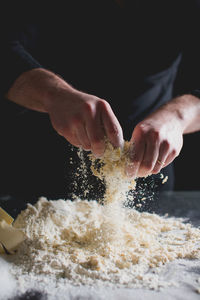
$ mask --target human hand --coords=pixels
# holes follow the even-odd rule
[[[72,92],[66,91],[62,91],[58,94],[57,94],[55,99],[48,101],[46,107],[50,117],[52,125],[57,132],[68,140],[73,145],[77,147],[81,147],[85,150],[91,150],[96,157],[100,157],[103,155],[105,148],[105,135],[114,147],[123,147],[123,135],[121,127],[108,102],[95,96],[74,90]]]
[[[159,173],[161,169],[171,163],[179,154],[183,144],[183,128],[181,123],[178,117],[173,111],[169,111],[164,109],[160,109],[149,116],[144,120],[137,125],[134,130],[132,136],[131,140],[132,144],[130,148],[129,157],[129,161],[126,167],[126,171],[127,175],[134,178],[139,177],[145,177],[149,175]]]

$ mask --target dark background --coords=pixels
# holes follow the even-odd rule
[[[181,152],[179,156],[174,160],[175,170],[175,190],[200,190],[200,178],[199,174],[200,158],[200,134],[198,131],[197,133],[189,134],[184,136],[184,144]]]
[[[199,170],[200,164],[200,132],[197,132],[185,135],[184,136],[184,142],[183,147],[179,156],[174,160],[175,170],[175,190],[200,190]],[[200,83],[199,70],[198,63],[200,50],[200,46],[194,48],[192,44],[187,46],[187,50],[182,57],[174,87],[174,96],[180,95],[185,93],[185,87],[191,86],[191,91],[195,85],[200,87]]]

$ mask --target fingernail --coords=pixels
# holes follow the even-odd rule
[[[102,153],[103,152],[96,153],[98,152],[94,153],[93,151],[93,156],[94,154],[95,158],[100,159],[103,157],[104,152]]]
[[[131,178],[135,178],[137,174],[137,170],[135,169],[134,164],[130,163],[126,166],[125,172],[127,176]]]
[[[82,148],[86,151],[90,151],[91,149],[91,147],[84,147]]]
[[[113,147],[118,148],[120,147],[122,150],[124,146],[124,142],[123,135],[122,131],[118,131],[117,135],[112,139],[110,140],[113,146]]]
[[[121,145],[119,146],[122,150],[124,147],[124,140],[122,139],[119,144]]]
[[[101,159],[103,157],[100,155],[94,154],[95,158],[97,159]]]
[[[134,158],[135,153],[134,150],[134,143],[132,142],[129,147],[129,156],[130,160],[133,160]]]

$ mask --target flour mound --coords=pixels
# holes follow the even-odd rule
[[[144,287],[157,289],[170,283],[162,282],[159,278],[159,270],[164,264],[179,258],[200,258],[199,244],[200,240],[200,230],[185,222],[181,219],[162,217],[155,214],[143,213],[124,207],[119,210],[114,205],[101,205],[95,201],[72,200],[63,200],[49,201],[43,197],[33,206],[29,204],[25,210],[21,212],[14,223],[14,227],[19,228],[25,233],[26,238],[13,258],[15,266],[13,273],[18,274],[43,274],[47,276],[55,276],[56,280],[62,279],[75,285],[88,284],[115,284],[115,286]]]

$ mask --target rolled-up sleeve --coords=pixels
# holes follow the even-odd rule
[[[28,5],[24,6],[17,5],[11,10],[7,10],[3,11],[6,22],[3,24],[1,24],[1,36],[0,59],[0,97],[4,96],[14,82],[22,73],[35,68],[40,68],[41,65],[34,56],[34,52],[30,46],[30,44],[34,45],[35,41],[37,38],[37,33],[36,28],[34,22],[37,22],[37,17],[36,13],[30,18],[28,7]],[[29,31],[30,25],[32,26],[33,32],[32,37]],[[31,40],[29,43],[29,39]]]
[[[1,95],[5,95],[6,91],[7,92],[14,82],[22,73],[35,68],[40,68],[41,66],[39,62],[35,59],[32,56],[23,46],[18,40],[11,40],[5,39],[3,44],[2,47],[2,53],[1,60],[2,58],[1,71],[1,78],[0,91]]]

